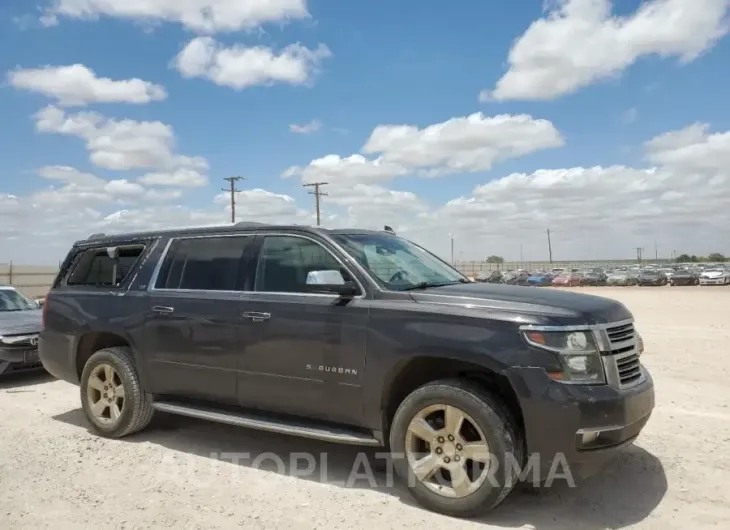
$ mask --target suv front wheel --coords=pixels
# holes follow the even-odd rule
[[[414,498],[425,508],[451,516],[470,517],[484,513],[499,505],[517,482],[521,460],[521,444],[515,424],[508,412],[499,401],[479,386],[463,380],[445,380],[429,383],[412,392],[401,404],[395,414],[390,434],[390,445],[397,474],[407,483]]]
[[[91,356],[85,365],[81,376],[80,393],[83,410],[94,432],[104,437],[119,438],[144,429],[150,422],[154,411],[151,398],[142,389],[134,364],[131,350],[126,347],[110,347],[98,351]]]

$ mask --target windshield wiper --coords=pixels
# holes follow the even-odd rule
[[[403,291],[420,290],[430,288],[440,287],[450,285],[454,285],[460,283],[472,283],[468,280],[461,277],[460,279],[448,282],[442,282],[438,283],[434,282],[420,282],[411,286],[399,290]]]

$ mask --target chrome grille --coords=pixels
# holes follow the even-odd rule
[[[631,387],[640,383],[645,380],[640,363],[640,355],[637,347],[638,337],[632,320],[604,325],[598,335],[603,337],[599,343],[603,344],[604,358],[604,365],[609,384],[621,389]]]
[[[38,333],[33,333],[31,334],[25,333],[24,334],[4,335],[0,337],[0,348],[7,350],[11,350],[15,349],[22,350],[34,350],[37,348],[38,340]]]
[[[628,323],[620,326],[608,327],[606,330],[612,349],[617,348],[622,348],[627,346],[629,342],[634,342],[635,336],[634,323]]]
[[[634,383],[639,382],[642,378],[639,356],[636,352],[634,352],[627,356],[619,358],[615,360],[619,378],[619,382],[622,387],[629,386]]]

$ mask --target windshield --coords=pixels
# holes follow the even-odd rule
[[[0,312],[17,311],[21,311],[39,309],[39,305],[35,302],[21,293],[13,289],[4,289],[0,288]]]
[[[337,234],[332,237],[364,268],[387,289],[396,290],[406,290],[419,286],[431,286],[461,283],[469,281],[465,276],[429,252],[405,239],[387,234],[367,233],[365,234]]]

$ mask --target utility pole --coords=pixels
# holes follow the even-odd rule
[[[451,263],[454,264],[454,241],[453,234],[451,234]]]
[[[552,252],[551,241],[550,230],[548,227],[547,232],[547,236],[549,255],[549,260],[551,264],[553,263]]]
[[[658,250],[657,241],[656,238],[654,242],[655,252],[655,261],[658,261]]]
[[[239,176],[232,176],[230,177],[226,177],[223,179],[229,182],[229,188],[222,188],[222,191],[230,192],[231,210],[231,223],[235,224],[236,213],[235,210],[236,203],[234,194],[241,191],[235,188],[235,183],[241,180],[245,180],[245,177]]]
[[[315,191],[307,192],[315,196],[315,204],[316,212],[317,226],[320,226],[320,197],[329,195],[325,192],[320,191],[320,187],[329,184],[326,182],[313,182],[315,183],[305,184],[302,186],[306,187],[313,187]]]
[[[520,268],[522,268],[523,264],[523,245],[524,244],[520,243]]]
[[[635,247],[637,255],[637,260],[640,264],[642,260],[642,257],[643,247]]]

